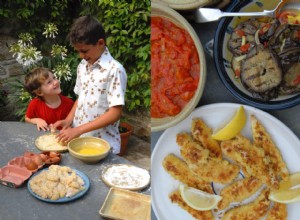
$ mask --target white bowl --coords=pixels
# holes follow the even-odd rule
[[[187,117],[194,109],[202,96],[205,85],[206,77],[206,61],[205,57],[204,50],[198,36],[193,28],[179,13],[172,9],[161,4],[153,3],[152,1],[151,6],[151,16],[157,16],[169,19],[171,21],[178,26],[188,31],[190,35],[193,40],[198,53],[200,66],[200,78],[198,83],[198,87],[193,97],[181,111],[180,113],[175,116],[170,117],[158,118],[151,118],[151,131],[154,132],[166,129],[175,125]]]

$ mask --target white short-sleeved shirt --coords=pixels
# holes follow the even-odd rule
[[[106,112],[110,107],[125,104],[125,95],[127,80],[126,72],[123,66],[111,56],[111,55],[106,47],[105,50],[98,60],[93,65],[89,65],[86,60],[82,60],[78,66],[77,71],[77,77],[74,91],[78,96],[78,104],[73,121],[73,126],[76,127],[94,120]],[[90,136],[99,137],[109,142],[115,154],[120,153],[120,136],[118,128],[119,121],[115,123],[103,128],[86,133],[80,136]]]

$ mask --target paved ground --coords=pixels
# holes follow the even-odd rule
[[[148,170],[150,170],[150,158],[151,156],[150,143],[143,140],[133,135],[132,134],[129,138],[129,140],[126,153],[121,157],[123,157],[132,162],[138,166],[144,168]]]

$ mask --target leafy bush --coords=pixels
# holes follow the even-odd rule
[[[8,78],[8,80],[6,81],[9,85],[9,87],[13,88],[14,91],[9,93],[8,98],[9,102],[12,103],[16,103],[15,110],[15,114],[18,118],[19,120],[24,121],[25,119],[25,114],[28,104],[32,97],[31,97],[29,93],[24,90],[24,82],[18,77],[11,77],[13,78]]]
[[[0,14],[1,21],[0,23],[3,27],[6,23],[10,23],[15,20],[18,25],[15,27],[18,29],[10,34],[15,34],[14,37],[18,37],[19,33],[25,32],[29,32],[34,35],[41,33],[43,29],[45,24],[49,22],[55,23],[60,31],[62,38],[58,38],[63,41],[66,40],[62,37],[65,36],[73,20],[73,16],[77,16],[78,12],[73,11],[79,7],[71,7],[75,5],[77,1],[71,0],[46,0],[48,1],[40,0],[7,0],[1,1]],[[37,40],[41,40],[38,37]]]
[[[99,19],[105,30],[109,35],[106,42],[110,51],[114,58],[120,61],[126,69],[128,77],[128,86],[126,96],[126,104],[129,111],[141,108],[148,109],[150,106],[150,27],[150,15],[151,5],[149,0],[135,0],[129,1],[121,0],[119,1],[103,0],[94,1],[90,0],[83,0],[82,3],[83,10],[80,14],[91,14]]]

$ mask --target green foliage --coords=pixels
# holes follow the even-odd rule
[[[21,80],[19,76],[17,77],[8,78],[7,82],[10,88],[13,88],[14,92],[10,92],[8,96],[8,101],[11,103],[16,103],[15,110],[15,115],[22,121],[24,121],[25,117],[25,114],[28,104],[32,97],[31,97],[29,93],[24,90],[24,84],[23,80]]]
[[[20,32],[29,32],[34,35],[37,33],[41,33],[43,28],[46,23],[50,22],[54,23],[58,25],[59,30],[61,30],[61,36],[65,36],[68,31],[71,24],[73,20],[73,16],[77,16],[75,9],[77,9],[75,0],[29,0],[0,0],[0,16],[1,20],[0,24],[3,25],[12,21],[17,21],[18,26],[16,31],[14,31],[15,37],[17,37]],[[60,38],[63,42],[66,39]]]
[[[126,96],[126,106],[129,111],[135,110],[140,108],[149,109],[150,105],[150,24],[150,10],[151,8],[150,1],[146,0],[141,1],[137,0],[128,1],[122,0],[117,1],[105,0],[92,1],[90,0],[83,0],[82,5],[84,10],[81,13],[82,15],[91,14],[99,19],[108,35],[106,43],[113,57],[122,63],[126,70],[128,78],[128,84]],[[95,5],[97,2],[97,8]]]

